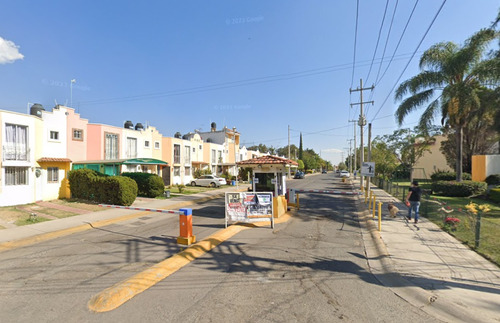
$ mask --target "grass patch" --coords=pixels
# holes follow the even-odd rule
[[[16,222],[15,220],[15,225],[19,226],[30,225],[32,224],[42,222],[49,221],[51,220],[41,217],[37,216],[36,218],[30,217],[30,215],[29,214],[21,216]]]
[[[99,207],[97,202],[79,199],[60,199],[56,200],[53,200],[49,202],[56,204],[75,208],[84,210],[93,211],[101,211],[102,209],[103,208]]]
[[[472,202],[479,205],[486,204],[490,205],[491,211],[482,215],[481,221],[480,244],[476,251],[488,259],[500,266],[500,205],[478,198],[465,198],[453,197],[431,196],[430,199],[422,200],[421,210],[421,214],[471,248],[474,249],[475,241],[476,216],[467,213],[465,207],[468,203]],[[452,217],[461,219],[455,230],[451,230],[444,225],[444,221],[445,217]],[[446,213],[443,208],[447,211]]]

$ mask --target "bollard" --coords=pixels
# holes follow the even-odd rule
[[[382,202],[378,202],[378,230],[380,233],[381,229],[381,218],[382,220],[381,208],[383,203]]]
[[[297,209],[300,210],[300,208],[299,195],[297,192],[296,197]]]
[[[180,234],[178,238],[177,239],[177,243],[180,244],[186,245],[190,245],[196,241],[196,237],[192,234],[192,209],[190,208],[179,209],[184,214],[180,214],[179,217]]]
[[[371,207],[373,207],[372,211],[373,210],[372,215],[373,219],[375,217],[376,207],[375,209],[376,201],[376,197],[377,196],[373,195],[373,206]]]

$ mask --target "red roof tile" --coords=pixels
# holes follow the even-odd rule
[[[298,166],[298,163],[292,160],[276,156],[268,155],[260,157],[242,161],[237,163],[239,165],[253,165],[272,164],[279,164],[286,165],[286,164]]]
[[[47,157],[43,157],[37,160],[38,163],[43,162],[73,162],[70,159],[66,158],[57,158]]]

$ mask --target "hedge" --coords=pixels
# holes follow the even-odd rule
[[[452,181],[456,180],[456,172],[439,171],[434,173],[431,176],[431,180],[434,181]],[[466,180],[471,180],[471,174],[467,173],[463,173],[461,178],[465,181]]]
[[[81,169],[70,171],[68,175],[69,183],[72,197],[95,201],[103,203],[128,206],[134,202],[137,196],[137,185],[135,181],[129,178],[121,176],[110,176],[88,169]]]
[[[120,175],[133,179],[137,183],[138,189],[138,196],[153,198],[163,195],[165,188],[163,181],[161,177],[155,174],[136,172],[132,173],[128,172],[127,173],[123,173]]]
[[[431,187],[433,192],[438,195],[444,196],[457,197],[468,197],[468,196],[481,194],[485,192],[487,188],[487,184],[485,182],[465,181],[460,182],[452,181],[437,181],[432,183]]]
[[[489,175],[485,180],[488,185],[499,185],[500,183],[500,174],[491,174],[493,175]]]
[[[500,186],[499,188],[495,188],[490,190],[489,195],[489,199],[497,203],[500,203]]]

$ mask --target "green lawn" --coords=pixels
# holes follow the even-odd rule
[[[176,186],[166,190],[170,190],[170,195],[171,197],[201,193],[214,190],[218,190],[218,189],[227,187],[230,185],[222,185],[222,186],[218,188],[214,188],[197,186],[187,186],[182,190],[181,194]],[[160,196],[162,197],[158,197],[159,199],[163,199],[166,197]]]

